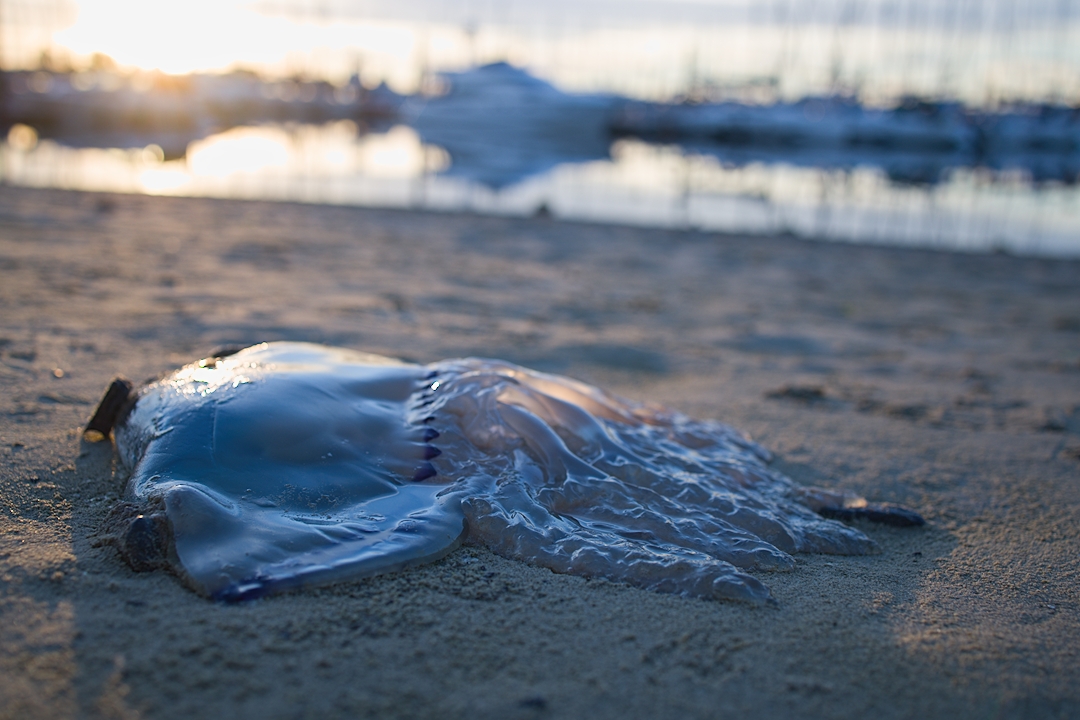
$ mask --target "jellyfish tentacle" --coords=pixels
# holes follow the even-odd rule
[[[625,538],[685,547],[745,569],[789,570],[794,568],[794,558],[774,545],[706,511],[682,505],[669,499],[612,481],[582,483],[569,480],[556,488],[545,487],[537,491],[535,500],[552,513],[572,517],[593,527],[604,527]]]
[[[489,496],[468,498],[462,502],[471,541],[480,543],[502,556],[524,560],[559,573],[605,578],[660,592],[678,593],[694,597],[721,598],[760,603],[774,602],[771,594],[764,584],[729,563],[690,549],[662,543],[639,542],[550,513],[531,497],[521,482],[510,479]]]

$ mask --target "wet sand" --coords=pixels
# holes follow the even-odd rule
[[[1080,706],[1080,262],[963,254],[473,216],[245,202],[97,195],[0,187],[0,691],[0,717],[377,717],[382,718],[1079,717]],[[79,432],[112,375],[148,378],[228,344],[282,339],[322,342],[423,361],[466,355],[494,356],[580,378],[626,395],[732,423],[778,453],[778,467],[801,483],[846,489],[918,509],[930,522],[923,530],[864,527],[883,550],[869,557],[800,556],[794,573],[759,574],[779,600],[778,608],[693,600],[537,569],[467,546],[433,566],[234,606],[201,600],[166,573],[135,573],[92,538],[123,487],[109,444],[83,444]]]

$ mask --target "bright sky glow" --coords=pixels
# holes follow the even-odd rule
[[[416,30],[402,23],[342,21],[331,23],[298,23],[284,17],[259,14],[246,0],[190,0],[182,5],[127,0],[82,0],[75,24],[54,34],[54,42],[77,57],[88,57],[97,51],[110,55],[120,66],[178,74],[221,71],[237,67],[254,68],[277,76],[306,71],[344,81],[360,63],[395,81],[409,83],[416,46]]]
[[[981,20],[965,28],[946,21],[926,27],[908,27],[903,18],[878,22],[885,0],[857,3],[864,24],[804,23],[795,30],[772,17],[781,9],[836,8],[851,4],[773,0],[765,3],[651,0],[633,7],[673,8],[647,22],[614,12],[615,0],[579,0],[546,10],[521,0],[440,4],[432,0],[266,0],[188,0],[182,4],[123,0],[77,0],[78,12],[62,14],[72,24],[51,34],[53,48],[81,64],[98,52],[112,56],[124,69],[157,69],[167,73],[222,72],[241,66],[272,76],[303,74],[342,82],[359,68],[366,84],[386,81],[399,92],[415,92],[424,69],[451,70],[499,59],[522,65],[567,90],[616,92],[640,97],[669,98],[700,82],[729,87],[767,83],[786,98],[857,86],[871,102],[887,102],[901,94],[952,95],[980,104],[993,97],[1080,98],[1080,22],[1048,22],[1045,7],[1038,22],[1002,25],[1000,2],[976,2],[964,11],[996,25],[989,29]],[[17,66],[35,63],[41,48],[23,31],[13,26],[4,28],[4,61]],[[679,8],[716,6],[735,7],[722,21],[691,22]],[[611,14],[613,23],[577,23],[578,15],[601,18]],[[523,21],[535,15],[545,22],[531,25]],[[365,18],[360,11],[369,7],[378,14]],[[1012,11],[1021,20],[1025,11],[1018,4]],[[926,7],[938,7],[935,0],[922,0]]]

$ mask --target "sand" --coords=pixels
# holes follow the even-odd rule
[[[503,718],[1080,717],[1080,263],[569,223],[287,204],[98,195],[0,187],[0,717],[256,717]],[[739,426],[778,454],[777,465],[798,482],[840,488],[916,508],[930,523],[917,531],[864,526],[883,551],[868,557],[801,556],[794,573],[759,574],[780,601],[777,608],[688,599],[541,570],[466,546],[433,566],[239,605],[216,604],[193,595],[167,573],[136,573],[92,537],[123,487],[110,445],[82,443],[79,431],[113,374],[150,378],[225,344],[279,339],[318,341],[423,361],[468,354],[500,357]]]

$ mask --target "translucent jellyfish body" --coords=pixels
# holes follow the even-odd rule
[[[792,569],[794,552],[864,554],[875,546],[863,533],[818,513],[849,517],[860,514],[900,524],[922,523],[912,512],[797,486],[767,467],[768,453],[730,426],[624,400],[583,383],[498,361],[469,358],[419,366],[364,353],[300,343],[271,343],[191,364],[131,395],[115,426],[116,445],[129,474],[125,503],[113,511],[107,536],[135,568],[168,567],[198,593],[221,599],[241,599],[300,586],[360,578],[438,559],[467,538],[501,555],[564,573],[606,578],[664,592],[755,601],[769,600],[769,591],[751,571]]]

